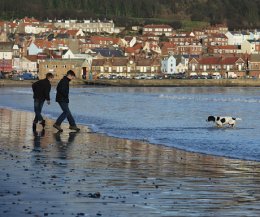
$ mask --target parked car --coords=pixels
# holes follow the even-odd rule
[[[159,80],[163,79],[163,76],[161,75],[156,75],[155,74],[154,79],[159,79]]]
[[[18,81],[19,80],[20,81],[25,79],[20,75],[13,75],[11,79],[13,80],[17,80]]]
[[[213,73],[212,78],[215,79],[220,79],[221,77],[222,76],[218,73]]]
[[[150,75],[147,75],[146,78],[147,80],[151,80],[154,79],[154,76]]]
[[[3,76],[2,72],[0,72],[0,79],[4,79],[4,74]]]
[[[98,79],[106,79],[106,77],[105,76],[101,74],[101,75],[98,76]]]
[[[185,79],[186,77],[185,73],[177,73],[179,74],[175,74],[174,78],[177,79]]]
[[[233,72],[229,72],[227,73],[228,77],[228,78],[233,79],[237,79],[238,78],[237,74],[236,74]]]
[[[35,76],[30,73],[25,72],[25,73],[22,74],[21,77],[22,78],[25,80],[34,80],[37,78]]]
[[[138,80],[142,79],[146,79],[146,75],[144,74],[141,74],[137,75],[133,78]]]
[[[117,79],[117,75],[115,74],[110,74],[109,77],[109,79]]]
[[[195,72],[191,72],[189,76],[189,79],[198,79],[199,77],[197,73]]]

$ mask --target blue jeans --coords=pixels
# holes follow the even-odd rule
[[[34,105],[35,117],[33,122],[36,124],[37,122],[38,124],[38,120],[40,123],[43,119],[42,115],[41,114],[41,113],[44,103],[45,100],[42,100],[34,99]]]
[[[66,117],[68,121],[70,125],[71,126],[75,126],[75,124],[76,126],[75,121],[70,111],[69,107],[69,103],[63,102],[58,102],[58,103],[60,106],[63,112],[62,113],[58,118],[56,121],[57,126],[58,125],[62,125],[61,124],[65,119]]]

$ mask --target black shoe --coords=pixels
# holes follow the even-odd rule
[[[41,124],[44,129],[45,126],[45,120],[43,120],[39,123]]]
[[[36,123],[33,123],[32,128],[35,133],[36,130]]]
[[[63,129],[60,127],[61,126],[55,123],[53,126],[55,128],[60,132],[63,132]]]
[[[79,129],[76,125],[74,126],[70,126],[69,129],[77,131],[77,132],[80,131],[80,127]]]

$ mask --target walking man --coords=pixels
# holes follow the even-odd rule
[[[60,80],[57,86],[56,103],[57,101],[63,111],[62,113],[58,118],[53,126],[55,128],[61,132],[64,130],[61,127],[61,123],[67,118],[68,121],[70,126],[69,129],[77,131],[77,132],[81,130],[76,126],[76,125],[75,121],[70,111],[69,106],[69,82],[75,78],[75,73],[71,70],[69,70],[65,76]]]
[[[41,114],[42,110],[45,100],[47,100],[47,103],[49,106],[50,102],[50,98],[51,82],[53,78],[54,77],[52,73],[47,73],[45,79],[42,79],[32,84],[33,95],[34,101],[34,105],[35,117],[33,123],[33,131],[36,131],[36,124],[39,122],[42,126],[44,129],[45,125],[45,121],[42,116]]]

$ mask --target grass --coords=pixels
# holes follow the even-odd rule
[[[194,29],[201,29],[205,27],[211,25],[207,22],[199,21],[197,21],[183,20],[182,23],[183,29],[186,31],[190,31]]]
[[[172,19],[154,18],[139,18],[129,17],[131,18],[126,18],[132,21],[133,23],[137,23],[142,26],[142,25],[151,24],[166,24],[170,25],[175,22],[180,22],[182,26],[181,30],[184,31],[190,31],[194,29],[201,29],[205,27],[210,25],[208,22],[202,21],[181,20]]]

